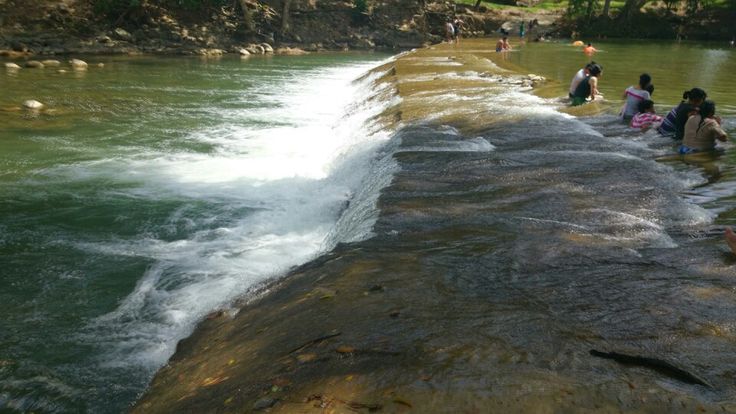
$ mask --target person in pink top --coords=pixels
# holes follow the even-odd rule
[[[651,83],[651,76],[646,73],[640,75],[639,84],[636,86],[629,86],[624,92],[623,97],[626,101],[621,113],[622,118],[625,120],[630,120],[637,112],[639,102],[646,99],[651,99],[651,94],[646,89]]]
[[[644,99],[638,103],[638,113],[631,118],[630,127],[644,131],[652,127],[658,127],[664,118],[655,113],[654,102],[648,99]]]

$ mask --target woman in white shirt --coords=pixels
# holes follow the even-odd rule
[[[623,97],[626,101],[621,113],[624,120],[629,121],[638,111],[638,106],[640,101],[651,99],[651,95],[646,89],[651,83],[651,76],[645,73],[640,75],[639,84],[636,86],[631,86],[626,89],[623,95]]]
[[[583,79],[590,74],[590,68],[597,63],[593,61],[589,62],[591,63],[586,64],[584,68],[581,69],[576,73],[571,82],[569,90],[569,97],[572,98],[578,86]]]

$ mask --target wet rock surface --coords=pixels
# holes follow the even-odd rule
[[[521,116],[502,105],[482,112],[475,106],[444,111],[429,122],[426,115],[437,113],[433,94],[446,100],[449,86],[461,102],[488,100],[478,85],[514,95],[545,79],[532,74],[519,76],[488,63],[493,55],[459,51],[445,45],[409,54],[378,69],[379,82],[393,82],[402,98],[394,116],[402,121],[389,146],[401,168],[377,202],[381,212],[370,240],[338,246],[335,250],[254,291],[252,299],[202,323],[190,338],[181,341],[169,364],[159,372],[132,412],[378,412],[711,412],[736,410],[732,382],[731,333],[714,333],[706,327],[727,325],[735,305],[723,293],[733,289],[733,259],[724,260],[708,245],[674,229],[670,232],[693,253],[693,260],[676,267],[682,252],[649,240],[650,224],[611,219],[613,213],[631,216],[643,210],[666,216],[674,213],[666,207],[686,205],[653,160],[620,154],[620,143],[610,141],[568,116]],[[590,348],[647,355],[676,362],[710,381],[714,390],[681,382],[640,367],[631,368],[590,355]],[[695,279],[702,290],[713,293],[710,300],[693,300]]]

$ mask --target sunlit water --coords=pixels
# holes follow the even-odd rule
[[[358,242],[355,253],[380,264],[381,272],[408,283],[401,304],[430,320],[445,316],[430,329],[407,325],[399,340],[433,349],[472,349],[477,361],[454,351],[441,361],[424,360],[427,368],[448,381],[438,388],[484,393],[484,384],[500,394],[542,377],[559,383],[597,383],[583,354],[592,346],[651,352],[695,365],[717,385],[725,384],[736,367],[724,352],[709,354],[736,339],[730,319],[733,265],[713,224],[736,224],[734,156],[729,143],[724,155],[684,161],[675,156],[671,139],[631,130],[616,120],[617,96],[645,70],[653,74],[660,113],[675,105],[684,89],[700,85],[716,100],[730,132],[734,130],[733,50],[686,45],[597,45],[605,72],[601,83],[607,102],[571,116],[561,102],[571,75],[589,58],[564,44],[531,45],[502,57],[491,51],[491,43],[467,41],[457,50],[448,45],[399,59],[392,74],[380,69],[351,84],[383,56],[326,56],[265,60],[113,59],[82,74],[26,71],[0,77],[0,106],[8,108],[32,97],[48,104],[53,112],[0,112],[3,157],[0,213],[3,290],[0,297],[7,309],[0,334],[0,405],[19,410],[118,412],[131,402],[199,320],[256,285],[345,241]],[[556,80],[537,96],[527,87],[495,78],[509,63]],[[684,61],[682,73],[651,65],[668,59]],[[719,61],[705,74],[693,64],[707,58]],[[734,398],[732,390],[699,397],[715,401]],[[400,122],[390,127],[375,118],[384,110]],[[508,358],[530,369],[503,364]],[[399,94],[376,94],[385,87]],[[483,369],[500,370],[491,377]]]

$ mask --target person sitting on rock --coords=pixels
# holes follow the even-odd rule
[[[625,99],[625,103],[621,113],[622,118],[626,121],[631,120],[638,111],[639,113],[639,105],[642,101],[651,99],[651,95],[646,89],[651,83],[651,75],[644,73],[640,75],[638,86],[629,86],[624,92],[623,99]]]
[[[657,130],[660,134],[671,137],[677,140],[682,140],[684,136],[684,128],[688,118],[699,110],[699,106],[703,103],[708,94],[702,89],[696,87],[683,93],[683,99],[679,105],[674,108],[668,113],[660,126]]]
[[[577,87],[584,78],[589,75],[589,71],[592,66],[596,64],[595,60],[587,64],[576,73],[571,81],[569,89],[569,97],[572,99],[573,96]]]
[[[602,74],[602,67],[598,64],[593,64],[589,70],[589,75],[584,78],[579,84],[575,90],[572,97],[572,106],[576,106],[584,104],[589,100],[594,100],[597,96],[601,96],[597,88],[598,84],[598,79]]]
[[[679,150],[682,155],[705,151],[715,150],[716,140],[723,142],[727,141],[727,135],[720,125],[721,122],[719,117],[715,116],[715,111],[716,107],[714,101],[706,100],[701,106],[699,112],[689,117],[684,129],[684,135],[683,142]]]

